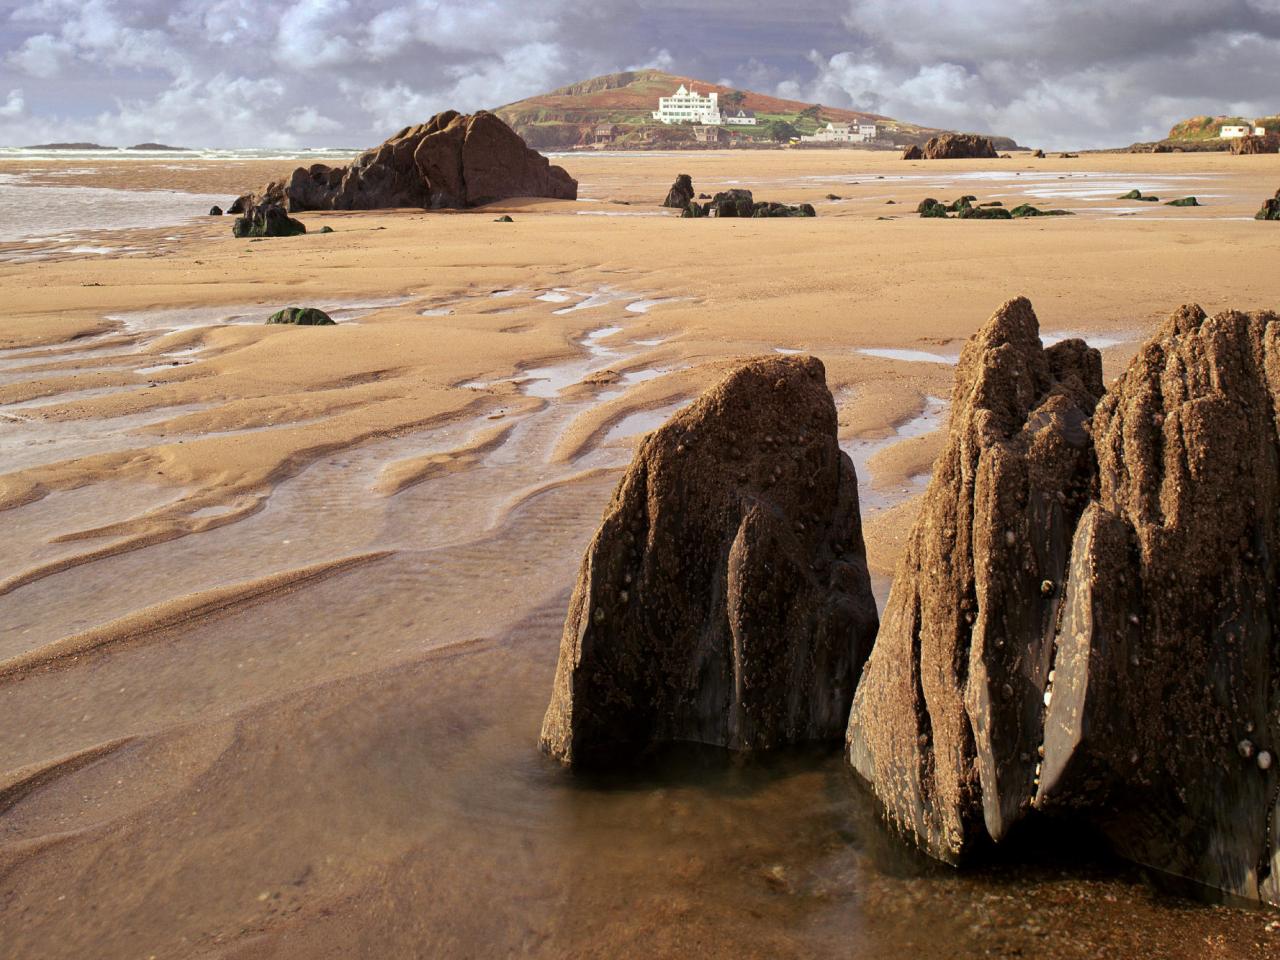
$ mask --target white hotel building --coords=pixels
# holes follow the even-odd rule
[[[801,142],[822,143],[865,143],[875,141],[878,136],[878,129],[875,123],[862,122],[858,123],[834,123],[828,122],[825,129],[821,129],[814,135],[801,137]]]
[[[712,92],[704,96],[688,89],[682,84],[673,95],[659,98],[659,109],[652,114],[653,119],[665,124],[680,123],[692,123],[704,125],[717,125],[726,124],[755,126],[757,121],[753,112],[740,109],[722,109],[718,101],[718,92]]]

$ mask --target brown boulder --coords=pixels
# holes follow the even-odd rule
[[[932,138],[924,145],[923,158],[928,160],[947,159],[994,159],[998,157],[991,138],[972,134],[961,134],[947,133]]]
[[[1280,791],[1280,502],[1280,316],[1227,312],[1211,319],[1195,306],[1182,308],[1148,341],[1096,410],[1093,431],[1099,471],[1098,493],[1076,533],[1043,739],[1044,756],[1036,807],[1081,816],[1102,829],[1122,855],[1149,866],[1245,898],[1280,904],[1280,840],[1275,829]]]
[[[291,213],[302,210],[471,207],[511,197],[541,197],[577,199],[577,181],[532,149],[498,117],[482,110],[471,116],[445,111],[424,124],[406,128],[379,146],[362,154],[348,167],[331,167],[321,164],[297,168],[289,178],[266,185],[255,200],[282,203]]]
[[[837,443],[837,416],[821,362],[811,357],[770,357],[745,364],[644,440],[616,491],[583,561],[565,625],[552,698],[541,732],[543,750],[566,763],[588,766],[625,762],[655,743],[683,740],[747,751],[841,737],[854,687],[878,625],[865,560],[854,468]]]
[[[920,146],[914,144],[907,147],[904,151],[902,158],[904,160],[919,160],[924,159],[924,155]]]
[[[1045,159],[1045,154],[1043,149],[1036,149],[1032,155],[1033,158],[1038,159]]]
[[[985,836],[1002,837],[1032,799],[1044,686],[1051,662],[1054,620],[1075,523],[1085,504],[1094,472],[1087,423],[1102,389],[1100,355],[1077,339],[1042,348],[1031,303],[1021,297],[1005,304],[965,346],[958,368],[948,437],[897,571],[876,644],[857,691],[848,728],[849,760],[882,800],[891,821],[913,834],[934,857],[957,861]]]
[[[663,203],[664,207],[685,210],[695,198],[695,192],[690,175],[686,174],[679,174],[669,191]]]

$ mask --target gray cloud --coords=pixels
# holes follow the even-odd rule
[[[668,0],[470,0],[10,0],[0,18],[0,143],[82,138],[118,143],[149,139],[222,146],[367,145],[440,109],[490,107],[600,73],[644,65],[833,105],[861,107],[923,124],[1002,133],[1050,147],[1111,145],[1160,136],[1175,119],[1203,112],[1266,113],[1279,110],[1276,65],[1280,60],[1280,0],[1078,0],[1069,4],[1042,0],[791,0],[786,6],[750,0],[703,0],[696,9]]]

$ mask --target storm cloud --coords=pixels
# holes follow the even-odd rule
[[[154,139],[196,146],[366,146],[441,109],[493,107],[593,75],[644,66],[837,106],[851,106],[931,126],[1006,134],[1026,144],[1058,148],[1116,145],[1163,136],[1172,121],[1200,113],[1262,114],[1280,111],[1280,0],[1084,0],[1067,4],[1048,0],[793,0],[785,5],[747,0],[705,0],[694,9],[666,0],[473,0],[467,3],[438,0],[170,0],[3,0],[0,4],[0,144],[70,139],[122,144]]]

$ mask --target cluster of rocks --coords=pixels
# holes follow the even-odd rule
[[[1095,829],[1131,860],[1236,896],[1280,905],[1280,837],[1275,828],[1280,773],[1280,316],[1180,308],[1148,342],[1109,391],[1103,387],[1100,353],[1078,339],[1043,347],[1032,305],[1022,297],[1005,304],[965,347],[957,370],[948,435],[898,568],[883,620],[878,623],[867,580],[853,467],[836,443],[836,414],[817,359],[792,357],[752,361],[644,441],[584,559],[566,625],[541,743],[553,755],[577,766],[623,762],[657,743],[686,740],[750,751],[829,737],[847,706],[846,756],[883,804],[888,819],[933,856],[954,863],[1008,839],[1027,818],[1062,817]]]
[[[425,208],[465,208],[514,197],[543,197],[572,200],[577,198],[577,181],[532,149],[496,115],[483,111],[467,116],[448,110],[419,125],[405,128],[376,148],[361,154],[349,167],[331,167],[321,164],[297,168],[288,179],[271,182],[257,194],[243,196],[236,202],[243,208],[270,202],[294,212],[311,210],[353,210],[414,207]]]
[[[794,356],[750,361],[644,440],[620,483],[584,559],[566,620],[551,703],[542,728],[542,745],[551,755],[581,767],[624,762],[657,742],[683,741],[754,750],[813,740],[840,740],[853,693],[878,625],[866,566],[854,466],[837,444],[837,412],[819,359]]]
[[[974,159],[999,159],[991,138],[972,134],[955,134],[949,133],[933,137],[922,148],[917,145],[907,147],[903,155],[903,160]]]
[[[1255,219],[1259,220],[1280,221],[1280,190],[1277,191],[1274,197],[1266,199],[1257,214],[1255,214]]]
[[[1139,189],[1134,189],[1116,199],[1155,203],[1160,202],[1160,198],[1156,196],[1143,194]],[[1200,206],[1197,196],[1189,196],[1165,202],[1165,205],[1180,207],[1191,207]]]
[[[978,203],[978,197],[971,195],[965,195],[948,204],[932,198],[926,198],[917,206],[916,211],[922,218],[993,219],[1004,220],[1046,216],[1065,216],[1074,215],[1072,211],[1061,209],[1043,210],[1032,205],[1024,203],[1007,210],[1001,201]]]
[[[770,201],[755,201],[751,190],[732,189],[716,193],[710,200],[700,203],[692,199],[686,203],[682,214],[682,218],[720,217],[757,218],[790,217],[816,217],[816,209],[810,204],[789,205]],[[673,193],[680,184],[678,179],[672,189]]]

